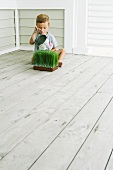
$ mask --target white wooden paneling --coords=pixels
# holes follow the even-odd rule
[[[0,28],[13,27],[14,27],[14,18],[9,18],[11,19],[3,19],[5,20],[1,19],[0,22]]]
[[[87,42],[88,46],[93,46],[97,47],[99,46],[103,47],[103,46],[107,48],[112,46],[113,48],[113,1],[111,0],[98,0],[92,1],[94,0],[89,0],[88,3],[88,27]]]
[[[26,18],[28,19],[22,18],[20,20],[20,27],[27,27],[31,26],[31,27],[35,25],[36,21],[36,19],[32,19]],[[63,19],[58,19],[60,20],[56,19],[56,20],[55,21],[54,19],[50,20],[51,25],[50,23],[51,27],[56,28],[64,28],[64,24]]]
[[[111,17],[97,17],[91,16],[93,17],[88,17],[88,21],[92,23],[96,23],[94,22],[98,23],[102,23],[100,22],[105,23],[112,23],[113,22],[113,18]]]
[[[49,32],[55,36],[56,40],[57,40],[60,47],[62,48],[64,45],[64,10],[60,9],[51,9],[47,10],[49,9],[43,10],[39,9],[37,10],[19,10],[19,17],[20,33],[20,46],[28,46],[30,47],[31,45],[29,43],[30,38],[34,29],[36,22],[36,16],[40,14],[41,13],[46,13],[50,18],[50,27]]]
[[[15,17],[14,10],[0,10],[0,51],[9,49],[10,48],[14,48],[16,43],[15,42],[16,38],[15,40]]]
[[[11,36],[9,37],[14,36],[15,36],[15,28],[13,27],[11,28],[1,28],[0,31],[0,38],[5,38]]]
[[[0,10],[0,20],[9,19],[14,18],[14,10]]]
[[[89,4],[92,5],[93,4],[94,5],[98,4],[99,5],[113,5],[113,1],[111,0],[93,0],[95,1],[89,0]]]
[[[8,36],[10,37],[1,38],[0,45],[0,47],[8,46],[12,44],[12,45],[15,44],[15,36]]]

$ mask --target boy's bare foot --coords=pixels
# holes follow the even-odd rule
[[[60,60],[58,63],[58,67],[62,67],[62,63],[63,64]]]

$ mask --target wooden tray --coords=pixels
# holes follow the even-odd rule
[[[47,71],[51,72],[56,70],[57,68],[58,70],[58,66],[57,66],[53,68],[49,68],[36,66],[33,66],[33,68],[34,70]]]

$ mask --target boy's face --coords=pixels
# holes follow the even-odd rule
[[[39,29],[41,29],[41,30],[40,34],[45,35],[47,34],[49,26],[49,23],[47,22],[43,23],[38,23],[36,24]]]

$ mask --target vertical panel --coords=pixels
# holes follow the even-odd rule
[[[15,17],[14,10],[0,10],[0,51],[9,49],[10,48],[14,48],[15,46]]]

